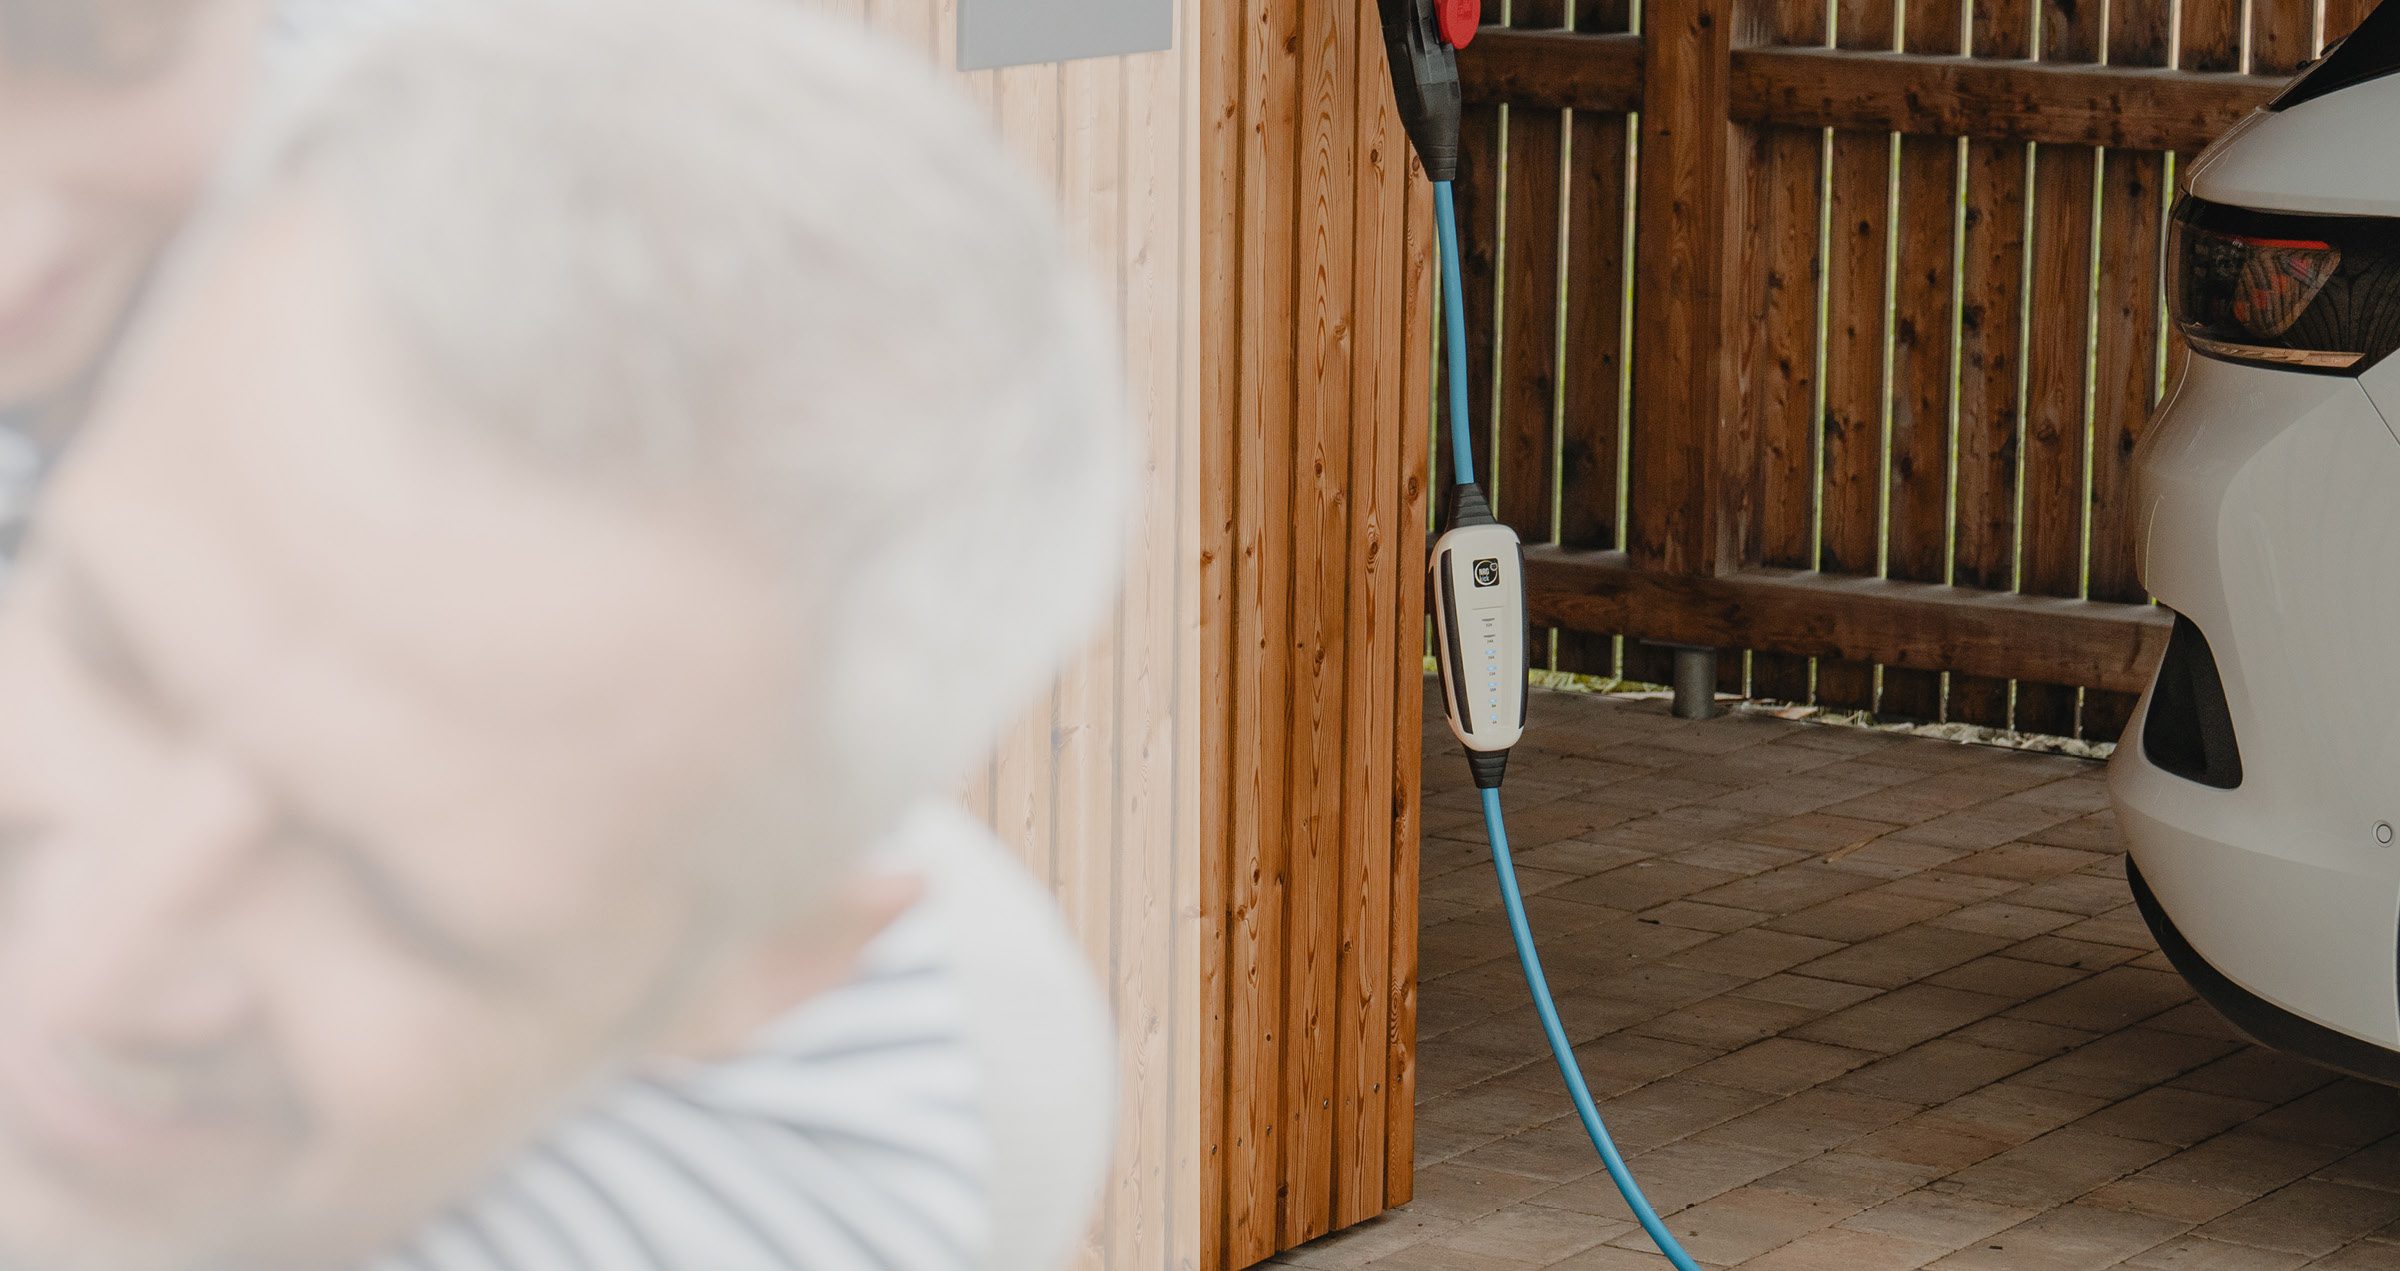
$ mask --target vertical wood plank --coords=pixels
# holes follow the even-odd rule
[[[1215,188],[1205,166],[1220,115],[1206,94],[1210,17],[1199,4],[1179,8],[1175,106],[1176,156],[1172,223],[1176,306],[1176,409],[1182,422],[1176,436],[1174,745],[1169,832],[1183,848],[1175,852],[1173,928],[1167,977],[1175,995],[1168,1014],[1167,1037],[1174,1092],[1168,1123],[1177,1143],[1169,1166],[1167,1242],[1172,1271],[1201,1271],[1221,1211],[1210,1209],[1214,1155],[1222,1101],[1221,1024],[1212,1029],[1206,1017],[1222,1011],[1222,941],[1216,869],[1219,842],[1204,831],[1214,801],[1201,776],[1210,745],[1219,739],[1207,688],[1222,679],[1213,645],[1201,622],[1222,575],[1211,559],[1223,549],[1204,479],[1210,434],[1231,432],[1204,408],[1216,383],[1203,355],[1235,308],[1205,309],[1216,285],[1203,244],[1214,229]],[[1165,247],[1151,239],[1133,245],[1146,262]]]
[[[1382,1209],[1410,1186],[1408,1077],[1414,966],[1414,891],[1414,827],[1417,703],[1421,680],[1423,467],[1430,424],[1429,191],[1413,181],[1365,0],[1250,0],[1195,20],[1222,49],[1202,53],[1202,286],[1230,317],[1204,317],[1202,412],[1227,434],[1201,453],[1206,509],[1202,615],[1210,627],[1211,759],[1228,793],[1204,800],[1219,863],[1206,882],[1223,964],[1203,993],[1213,1017],[1204,1131],[1210,1136],[1206,1266],[1243,1266]]]
[[[1109,1230],[1108,1266],[1172,1266],[1176,1261],[1177,1180],[1187,1126],[1178,1100],[1159,1096],[1184,1087],[1177,1047],[1197,1053],[1193,1037],[1177,1034],[1175,1012],[1140,989],[1185,969],[1161,933],[1185,929],[1177,917],[1175,859],[1141,844],[1154,827],[1176,827],[1179,812],[1175,755],[1183,717],[1176,635],[1182,595],[1184,455],[1180,446],[1153,441],[1145,456],[1133,572],[1126,593],[1117,664],[1116,833],[1113,843],[1093,847],[1123,854],[1114,900],[1121,1065],[1131,1087],[1146,1093],[1126,1107],[1128,1143],[1120,1152],[1118,1193]],[[1187,195],[1182,60],[1172,52],[1123,58],[1117,163],[1121,171],[1119,261],[1131,398],[1146,417],[1176,416],[1184,405],[1183,257],[1182,238]]]
[[[1765,128],[1754,136],[1751,181],[1756,207],[1745,231],[1752,238],[1763,285],[1754,339],[1761,343],[1745,400],[1759,458],[1756,554],[1761,565],[1805,569],[1813,566],[1817,504],[1816,450],[1824,142],[1818,129]],[[1810,698],[1810,664],[1807,658],[1761,651],[1751,658],[1751,691],[1758,697],[1800,703]],[[1828,13],[1824,0],[1789,0],[1771,5],[1772,19],[1765,33],[1779,45],[1823,45]]]
[[[1200,707],[1203,713],[1198,791],[1202,861],[1199,873],[1200,1078],[1199,1266],[1214,1269],[1235,1264],[1229,1240],[1230,1180],[1242,1152],[1239,1130],[1231,1123],[1235,996],[1249,990],[1232,972],[1239,949],[1233,873],[1243,858],[1235,792],[1242,770],[1234,755],[1237,703],[1245,686],[1240,653],[1250,646],[1254,615],[1244,610],[1240,464],[1243,331],[1243,262],[1247,254],[1243,168],[1249,150],[1245,59],[1249,13],[1244,3],[1195,6],[1199,65],[1199,220],[1203,251],[1197,252],[1201,442],[1199,612],[1213,625],[1201,649]]]
[[[1392,744],[1395,678],[1378,670],[1402,662],[1422,624],[1418,611],[1396,607],[1399,576],[1417,538],[1412,525],[1398,519],[1402,431],[1423,431],[1424,421],[1405,418],[1402,384],[1413,350],[1408,332],[1382,316],[1400,314],[1407,264],[1402,252],[1408,169],[1407,143],[1388,89],[1388,68],[1380,39],[1361,38],[1354,82],[1355,167],[1353,412],[1358,422],[1349,479],[1354,499],[1348,563],[1351,587],[1346,644],[1354,668],[1347,678],[1346,727],[1351,753]],[[1395,884],[1390,840],[1392,764],[1352,762],[1342,781],[1341,885],[1335,1022],[1337,1047],[1331,1226],[1344,1229],[1383,1211],[1386,1197],[1386,1084],[1391,1055],[1389,1024],[1390,911]],[[1378,14],[1361,0],[1353,0],[1353,18],[1364,38],[1375,32]]]
[[[1959,360],[1954,581],[1963,586],[2004,591],[2014,588],[2020,404],[2020,340],[2028,183],[2026,145],[2014,142],[1971,140],[1968,145],[1963,230]],[[2023,58],[2032,56],[2033,12],[2030,0],[1978,0],[1973,10],[1972,51],[1976,57]],[[1952,676],[1948,718],[1977,725],[2005,727],[2009,721],[2009,686],[2005,681],[1971,676]]]
[[[2246,45],[2244,0],[2183,0],[2179,68],[2197,71],[2235,71],[2241,69]]]
[[[1391,670],[1394,681],[1394,713],[1390,738],[1391,790],[1389,826],[1391,893],[1388,946],[1389,1056],[1385,1089],[1386,1201],[1395,1207],[1410,1202],[1414,1192],[1416,1051],[1422,739],[1425,682],[1420,660],[1410,654],[1422,621],[1407,621]],[[1424,613],[1426,572],[1407,549],[1430,514],[1430,433],[1414,422],[1432,418],[1431,359],[1406,358],[1401,362],[1398,501],[1395,506],[1395,543],[1399,545],[1394,609],[1405,619]],[[1420,169],[1404,164],[1406,196],[1402,252],[1406,269],[1401,294],[1399,332],[1421,350],[1433,320],[1435,257],[1431,190]]]
[[[1232,971],[1240,949],[1233,874],[1244,858],[1236,792],[1243,771],[1234,754],[1237,704],[1248,681],[1240,668],[1257,617],[1242,606],[1247,580],[1242,519],[1243,360],[1247,239],[1245,166],[1249,159],[1248,3],[1199,6],[1201,152],[1199,298],[1202,443],[1200,612],[1217,626],[1203,646],[1201,701],[1206,714],[1200,774],[1201,840],[1209,856],[1202,866],[1202,1048],[1208,1064],[1202,1075],[1201,1265],[1207,1269],[1234,1265],[1229,1241],[1230,1177],[1240,1159],[1239,1130],[1230,1120],[1234,1046],[1234,997],[1249,989]]]
[[[2136,568],[2136,521],[2132,485],[2132,452],[2157,400],[2158,341],[2161,337],[2161,275],[2167,171],[2165,156],[2154,152],[2110,151],[2103,157],[2097,295],[2099,308],[2094,367],[2096,402],[2093,425],[2088,593],[2091,599],[2138,603],[2146,598]],[[2165,4],[2126,4],[2111,7],[2107,53],[2112,64],[2155,67],[2167,64],[2171,12]],[[2131,695],[2093,691],[2086,693],[2081,720],[2082,735],[2092,741],[2114,741],[2125,727],[2135,700]]]
[[[2254,0],[2251,11],[2250,69],[2253,73],[2265,75],[2288,75],[2315,56],[2316,0]]]
[[[1722,557],[1745,566],[1762,559],[1763,483],[1771,465],[1762,428],[1762,401],[1790,368],[1773,365],[1767,335],[1779,280],[1769,266],[1778,237],[1769,156],[1776,129],[1744,126],[1728,128],[1723,319],[1727,324],[1723,350],[1722,469],[1713,486],[1724,510]],[[1777,7],[1765,0],[1738,0],[1731,12],[1730,44],[1735,50],[1777,43]],[[1718,692],[1755,696],[1750,652],[1736,648],[1719,650]]]
[[[1276,1252],[1281,1208],[1285,956],[1284,949],[1290,845],[1287,818],[1290,658],[1292,412],[1295,350],[1294,237],[1298,7],[1269,0],[1248,0],[1245,64],[1244,218],[1239,472],[1241,584],[1237,602],[1257,623],[1243,638],[1235,700],[1232,856],[1228,1101],[1233,1140],[1226,1191],[1229,1262],[1248,1266]]]
[[[1288,972],[1285,1020],[1282,1244],[1288,1248],[1325,1233],[1331,1223],[1338,955],[1345,728],[1346,606],[1350,596],[1350,508],[1351,377],[1358,14],[1350,0],[1312,0],[1301,19],[1296,300],[1299,337],[1292,478],[1292,601],[1289,811],[1290,886],[1285,961]]]
[[[1638,564],[1675,573],[1706,574],[1731,566],[1741,533],[1719,492],[1724,468],[1729,372],[1717,352],[1724,337],[1729,253],[1727,214],[1732,155],[1730,96],[1733,7],[1729,0],[1649,0],[1644,17],[1645,108],[1641,119],[1638,212],[1644,240],[1635,265],[1638,300],[1648,306],[1637,323],[1634,395],[1638,422],[1630,450],[1636,488],[1645,496],[1629,517],[1628,549]]]
[[[2028,299],[2036,334],[2026,349],[2027,394],[2023,465],[2025,486],[2020,522],[2019,590],[2029,594],[2072,597],[2081,594],[2084,538],[2088,523],[2086,447],[2089,434],[2089,345],[2092,303],[2093,215],[2099,155],[2088,147],[2038,146],[2035,155],[2031,288]],[[2046,0],[2041,56],[2048,62],[2098,62],[2104,33],[2101,8],[2071,0]],[[2055,735],[2074,734],[2079,696],[2073,687],[2019,682],[2013,724],[2022,730]]]
[[[1830,573],[1871,578],[1879,572],[1884,458],[1885,357],[1893,140],[1889,134],[1836,132],[1830,140],[1825,373],[1818,567]],[[1836,13],[1836,44],[1848,50],[1890,51],[1897,43],[1895,0],[1841,0]],[[1816,666],[1815,697],[1824,706],[1844,710],[1870,709],[1874,703],[1873,666],[1824,658]]]
[[[2347,37],[2376,6],[2378,0],[2324,0],[2322,25],[2323,43],[2327,49]]]
[[[1895,579],[1943,583],[1947,574],[1955,290],[1955,227],[1960,169],[1958,142],[1948,138],[1910,136],[1901,139],[1892,344],[1888,529],[1885,534],[1886,573]],[[1907,0],[1904,44],[1911,53],[1953,55],[1963,52],[1966,10],[1962,0]],[[1878,706],[1882,717],[1912,720],[1938,720],[1942,706],[1942,680],[1938,672],[1885,667]]]
[[[1492,489],[1496,515],[1531,545],[1552,542],[1554,466],[1559,350],[1561,167],[1564,154],[1566,119],[1563,111],[1517,105],[1509,110],[1500,349]],[[1560,29],[1566,24],[1566,0],[1514,0],[1510,25],[1528,29]],[[1528,661],[1541,666],[1549,632],[1537,628]]]
[[[925,0],[932,13],[929,56],[936,66],[952,72],[954,79],[964,79],[956,71],[959,41],[957,0]],[[1188,86],[1180,84],[1176,87],[1179,94],[1188,92]],[[1178,39],[1186,38],[1186,32],[1179,30]]]
[[[1246,253],[1242,169],[1246,154],[1245,4],[1199,6],[1201,152],[1199,193],[1201,229],[1199,320],[1202,440],[1200,612],[1218,625],[1203,646],[1201,702],[1205,717],[1200,766],[1201,841],[1208,857],[1201,866],[1201,1076],[1200,1265],[1205,1268],[1231,1266],[1229,1176],[1236,1167],[1235,1131],[1230,1123],[1232,995],[1246,988],[1230,974],[1235,953],[1232,872],[1239,859],[1234,813],[1238,766],[1233,759],[1234,717],[1240,686],[1239,659],[1253,618],[1240,605],[1239,413],[1241,408],[1242,261]]]
[[[1567,219],[1566,300],[1557,511],[1558,542],[1570,548],[1605,549],[1618,547],[1620,433],[1623,427],[1627,202],[1631,135],[1627,117],[1580,110],[1572,114],[1565,193]],[[1615,639],[1562,631],[1557,634],[1557,670],[1607,678],[1617,672]],[[1631,0],[1577,0],[1574,17],[1576,30],[1595,33],[1623,32],[1630,28]]]

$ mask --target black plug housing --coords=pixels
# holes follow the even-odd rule
[[[1442,525],[1445,530],[1498,523],[1479,484],[1459,484],[1452,487],[1446,499]]]
[[[1378,0],[1399,114],[1429,178],[1437,182],[1454,180],[1458,170],[1463,96],[1455,50],[1443,41],[1433,0]]]

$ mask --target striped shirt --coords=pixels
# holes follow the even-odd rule
[[[505,1167],[466,1203],[372,1266],[371,1271],[776,1271],[788,1268],[1049,1271],[1081,1236],[1109,1156],[1114,1108],[1114,1045],[1098,986],[1050,898],[981,826],[953,809],[928,807],[914,814],[877,860],[925,879],[927,896],[870,947],[855,978],[762,1031],[743,1056],[624,1081]]]
[[[0,411],[0,579],[5,579],[9,560],[15,555],[30,520],[33,505],[49,461],[41,446],[36,442],[24,412]]]
[[[892,1268],[957,1271],[988,1266],[992,1148],[981,1111],[985,1101],[951,949],[929,909],[908,913],[870,947],[855,978],[767,1028],[741,1058],[657,1072],[624,1081],[502,1170],[478,1195],[376,1265],[374,1271],[763,1271],[791,1268]]]

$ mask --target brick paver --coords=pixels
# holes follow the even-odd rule
[[[2324,1072],[2246,1042],[2194,998],[2157,953],[2131,904],[2099,766],[2062,758],[1741,715],[1698,724],[1671,719],[1661,703],[1543,694],[1511,769],[1511,833],[1560,1006],[1588,1079],[1650,1196],[1705,1266],[1763,1271],[2037,1271],[2121,1266],[2152,1271],[2400,1270],[2400,1094]],[[1518,981],[1465,769],[1429,713],[1419,1060],[1419,1199],[1399,1212],[1278,1258],[1289,1266],[1467,1271],[1652,1271],[1660,1266],[1583,1140]]]

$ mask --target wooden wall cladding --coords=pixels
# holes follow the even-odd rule
[[[1199,453],[1196,154],[1198,60],[1188,12],[1174,52],[958,74],[960,87],[991,113],[1003,141],[1054,192],[1091,271],[1120,310],[1132,409],[1148,451],[1125,592],[1103,635],[1006,737],[967,800],[1053,889],[1111,993],[1121,1044],[1118,1159],[1101,1216],[1074,1265],[1089,1268],[1190,1268],[1200,1252],[1197,957],[1200,832]],[[855,17],[956,74],[958,0],[810,0],[820,9]]]
[[[1416,847],[1429,390],[1431,204],[1395,114],[1373,0],[1218,0],[1199,6],[1201,286],[1203,764],[1202,1137],[1203,1267],[1241,1267],[1407,1200],[1412,1183]]]
[[[1411,1185],[1416,832],[1430,395],[1431,205],[1393,111],[1373,0],[1185,0],[1177,52],[960,75],[1010,147],[1050,184],[1122,310],[1135,405],[1150,439],[1149,486],[1127,594],[1108,635],[1007,738],[969,799],[1053,886],[1112,987],[1124,1046],[1121,1157],[1106,1211],[1078,1265],[1119,1268],[1243,1266],[1406,1201]],[[952,68],[959,0],[812,0],[862,19]]]

